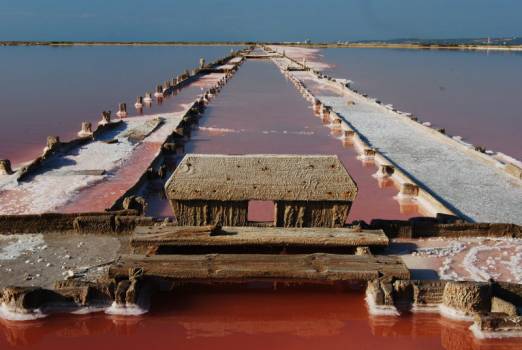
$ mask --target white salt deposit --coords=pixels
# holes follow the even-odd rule
[[[107,314],[113,315],[132,316],[137,316],[142,315],[148,312],[149,308],[134,304],[119,305],[114,302],[110,307],[105,310],[106,315]]]
[[[0,250],[0,260],[13,260],[20,256],[23,252],[32,252],[44,246],[44,240],[42,234],[16,234],[14,235],[0,235],[0,246],[4,246]]]
[[[480,339],[492,339],[515,338],[522,338],[522,331],[492,331],[494,332],[484,331],[480,330],[479,326],[475,323],[469,327],[475,338]]]
[[[464,321],[473,321],[473,316],[468,315],[463,312],[447,306],[440,303],[439,308],[439,313],[443,316],[450,319]]]
[[[207,127],[199,126],[198,129],[204,131],[212,132],[229,133],[238,133],[242,131],[234,129],[227,128],[211,127]]]
[[[414,241],[419,246],[414,251],[403,256],[408,268],[430,268],[438,271],[439,278],[447,280],[464,280],[487,281],[491,278],[500,281],[508,281],[522,284],[522,240],[511,238],[430,238]]]
[[[9,307],[2,303],[0,306],[0,318],[11,321],[29,321],[38,319],[46,317],[48,315],[38,310],[40,309],[33,310],[30,312],[20,312]]]
[[[372,297],[368,292],[365,299],[367,303],[369,314],[377,316],[399,316],[400,314],[396,307],[391,305],[377,305]]]

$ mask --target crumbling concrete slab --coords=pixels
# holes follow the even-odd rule
[[[35,286],[52,289],[56,281],[74,277],[93,281],[107,273],[108,266],[117,259],[118,255],[128,250],[128,236],[102,235],[86,235],[55,232],[57,233],[34,234],[0,235],[0,289],[10,286]]]

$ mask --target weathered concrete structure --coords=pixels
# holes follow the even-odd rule
[[[357,193],[357,187],[342,164],[336,156],[253,155],[239,156],[190,154],[185,157],[175,171],[166,186],[166,192],[179,224],[193,226],[216,224],[231,226],[248,226],[248,204],[250,200],[274,201],[275,206],[274,225],[282,227],[338,227],[343,226],[353,201]]]

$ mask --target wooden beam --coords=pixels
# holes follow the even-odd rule
[[[209,227],[193,226],[169,226],[165,227],[151,226],[140,226],[135,229],[135,233],[131,238],[130,243],[134,253],[145,253],[151,249],[163,247],[211,247],[215,248],[224,247],[247,247],[251,248],[274,247],[286,248],[297,247],[306,247],[311,249],[356,247],[360,246],[373,247],[384,247],[389,244],[389,240],[382,230],[356,230],[349,228],[291,228],[269,227],[224,227],[219,230],[213,230]]]
[[[145,277],[162,278],[182,282],[231,282],[268,281],[279,280],[291,282],[329,282],[358,280],[363,281],[372,280],[382,276],[394,277],[400,279],[410,279],[410,273],[400,257],[392,256],[363,256],[316,253],[316,254],[277,255],[267,254],[217,254],[195,255],[157,255],[149,257],[142,255],[132,255],[122,256],[120,260],[111,266],[109,270],[109,278],[126,278],[130,268],[142,268]]]

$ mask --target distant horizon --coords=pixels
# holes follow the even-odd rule
[[[309,40],[316,42],[397,40],[397,38],[416,38],[423,40],[474,38],[506,38],[522,35],[519,15],[522,11],[522,2],[518,0],[460,0],[456,2],[452,0],[403,0],[399,1],[383,0],[249,0],[157,0],[152,4],[135,0],[92,0],[88,1],[50,0],[45,1],[31,0],[20,2],[0,0],[0,41],[221,41],[292,42]]]
[[[387,39],[379,38],[370,39],[334,40],[322,40],[320,41],[307,39],[297,40],[252,40],[248,39],[242,40],[181,40],[157,39],[135,40],[131,39],[123,40],[106,40],[84,39],[79,40],[71,39],[67,40],[53,39],[39,39],[17,40],[4,39],[0,41],[1,43],[18,42],[34,42],[57,43],[87,43],[91,42],[106,43],[193,43],[306,43],[308,40],[310,44],[319,43],[349,43],[372,42],[389,42],[412,41],[426,42],[433,41],[462,41],[485,40],[489,39],[493,41],[506,40],[522,39],[522,34],[516,35],[496,37],[486,37],[482,36],[472,37],[435,37],[431,38],[409,37],[400,37]]]

